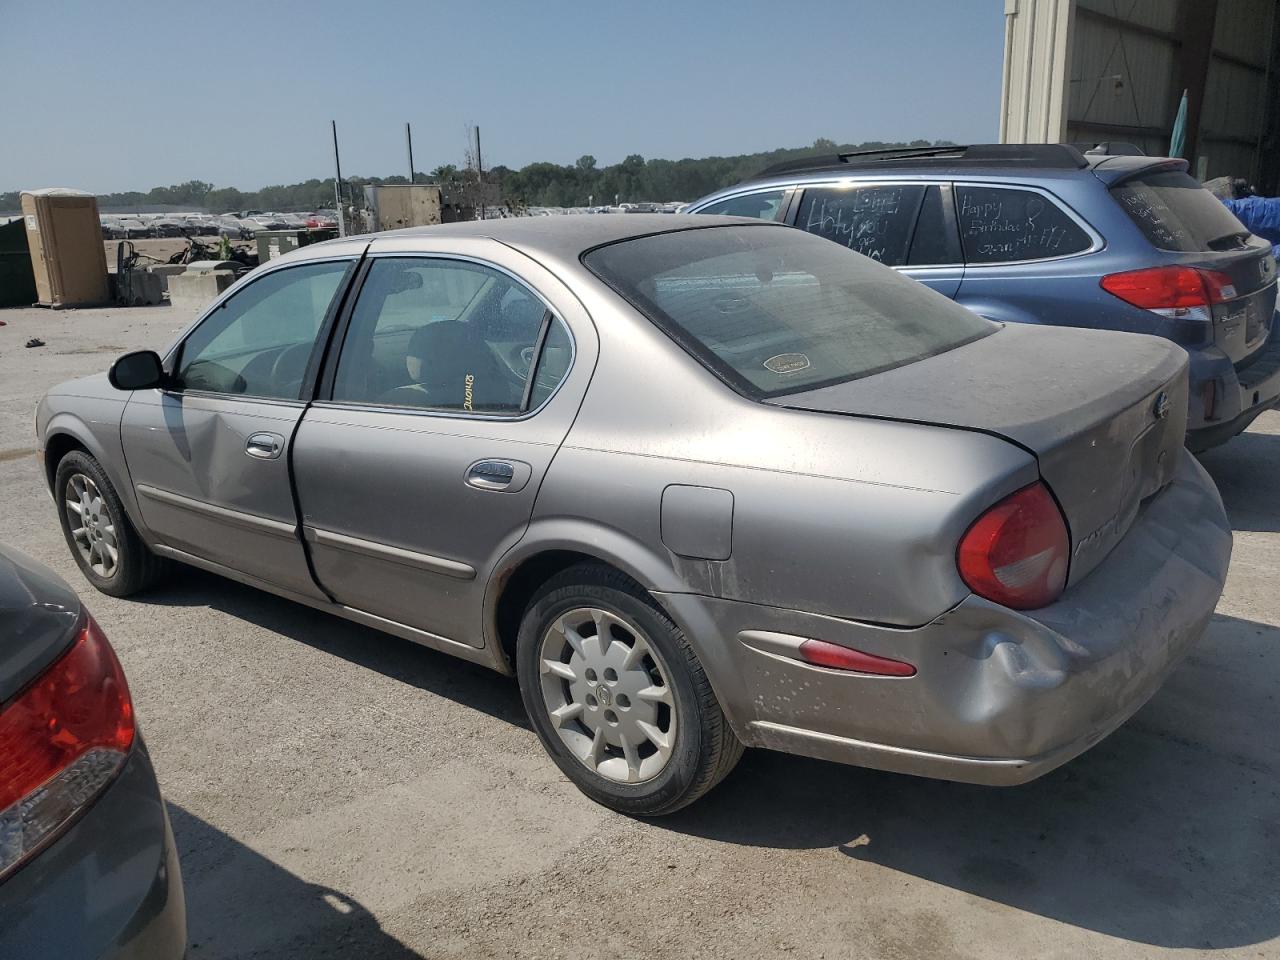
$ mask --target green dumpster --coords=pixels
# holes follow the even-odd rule
[[[256,231],[255,235],[259,259],[259,263],[264,263],[271,259],[277,258],[301,247],[338,237],[337,230],[332,228],[316,228],[314,229],[303,229]]]
[[[29,306],[35,303],[37,298],[35,282],[24,221],[19,218],[0,226],[0,307]]]

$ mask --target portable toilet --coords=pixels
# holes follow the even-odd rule
[[[96,198],[91,194],[62,187],[21,192],[21,204],[36,285],[37,301],[42,306],[61,307],[101,305],[109,302],[108,278],[104,247]]]

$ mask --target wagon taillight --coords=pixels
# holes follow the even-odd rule
[[[1063,516],[1055,500],[1041,481],[1015,492],[987,510],[972,524],[961,539],[957,553],[957,565],[962,580],[976,595],[1014,609],[1033,609],[1048,605],[1061,594],[1066,584],[1070,554],[1069,537]]]
[[[1232,277],[1219,271],[1178,265],[1170,265],[1106,275],[1100,279],[1100,286],[1106,291],[1132,305],[1164,315],[1177,318],[1211,320],[1212,305],[1236,299],[1237,294]]]

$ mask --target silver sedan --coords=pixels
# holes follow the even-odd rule
[[[1142,706],[1199,636],[1221,593],[1232,543],[1215,486],[1184,448],[1188,359],[1171,342],[1137,335],[992,323],[842,247],[782,226],[733,218],[631,215],[463,223],[315,244],[249,273],[164,350],[122,356],[109,373],[54,388],[38,408],[38,438],[67,545],[91,584],[116,596],[152,587],[176,562],[193,565],[516,676],[535,731],[554,761],[590,798],[631,814],[660,815],[690,803],[728,774],[745,746],[765,747],[901,772],[990,784],[1026,782],[1086,750]]]

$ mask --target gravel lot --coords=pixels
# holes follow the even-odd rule
[[[1250,432],[1202,458],[1222,490],[1237,536],[1227,590],[1204,641],[1152,702],[1116,734],[1070,765],[1026,787],[1001,790],[934,782],[752,751],[724,784],[693,808],[651,824],[629,820],[593,805],[561,778],[526,725],[515,683],[476,667],[200,572],[187,572],[166,588],[126,602],[98,595],[85,584],[67,553],[32,450],[32,409],[43,390],[64,378],[99,371],[124,349],[164,345],[188,318],[170,307],[72,311],[0,310],[0,537],[54,567],[85,596],[124,663],[170,808],[186,882],[193,958],[260,957],[915,957],[1280,957],[1280,590],[1280,413],[1266,414]],[[48,346],[23,349],[32,335]]]

